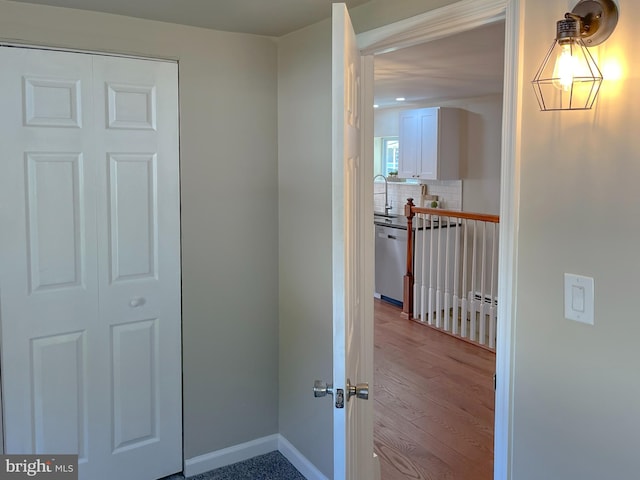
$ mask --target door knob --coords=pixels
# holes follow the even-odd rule
[[[369,397],[369,387],[368,383],[360,383],[352,386],[349,379],[347,382],[347,400],[354,396],[358,398],[367,400]],[[314,397],[323,397],[328,394],[333,396],[333,385],[317,379],[314,383]]]
[[[314,393],[314,397],[323,397],[328,394],[333,396],[333,385],[317,379],[314,383],[314,387],[313,389]]]
[[[328,384],[324,381],[316,380],[314,383],[314,397],[323,397],[327,395],[335,395],[335,407],[340,409],[344,407],[345,402],[344,397],[345,397],[343,389],[338,389],[334,392],[333,384]],[[369,398],[369,387],[368,383],[360,383],[352,386],[350,380],[347,380],[346,390],[347,388],[347,402],[353,396],[365,400]]]
[[[146,299],[143,297],[132,297],[129,302],[129,306],[132,308],[135,308],[143,306],[146,303]]]
[[[352,396],[356,396],[357,398],[367,400],[369,397],[369,383],[359,383],[355,385],[351,385],[350,380],[347,380],[347,400],[350,400]]]

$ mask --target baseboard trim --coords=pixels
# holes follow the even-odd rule
[[[278,449],[280,452],[301,474],[305,476],[307,480],[328,480],[328,478],[319,470],[298,450],[283,436],[279,434]]]
[[[274,434],[269,436],[264,437],[223,449],[195,457],[185,460],[184,469],[184,476],[189,477],[210,471],[211,470],[229,465],[271,452],[279,449],[280,434]]]
[[[285,438],[278,433],[241,444],[185,460],[184,467],[184,477],[189,477],[203,473],[277,450],[308,480],[329,480],[326,476],[319,470],[298,450]]]

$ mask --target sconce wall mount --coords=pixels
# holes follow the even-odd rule
[[[557,22],[555,38],[532,82],[537,99],[541,110],[583,110],[592,108],[600,88],[603,78],[598,66],[587,48],[598,45],[605,41],[615,29],[618,19],[618,9],[613,0],[580,0],[571,12],[566,13],[563,19]]]
[[[582,25],[581,35],[585,43],[589,47],[596,46],[607,40],[614,30],[618,21],[618,8],[613,0],[582,0],[573,8],[571,14],[580,17]]]

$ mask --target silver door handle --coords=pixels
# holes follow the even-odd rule
[[[319,380],[314,381],[314,397],[323,397],[329,394],[333,396],[335,392],[335,408],[341,409],[344,408],[345,403],[344,396],[344,390],[340,389],[334,390],[333,385]],[[362,383],[355,385],[351,385],[350,380],[347,380],[347,402],[353,396],[365,400],[369,398],[369,387],[368,383]]]
[[[319,380],[314,381],[314,387],[313,389],[314,393],[314,397],[318,398],[319,397],[323,397],[327,395],[333,395],[333,385]]]
[[[359,383],[355,385],[351,385],[350,380],[347,380],[347,400],[350,400],[353,395],[360,399],[368,400],[369,396],[369,383]]]
[[[352,386],[349,379],[348,381],[347,386],[347,397],[348,401],[352,396],[365,400],[369,398],[369,387],[368,383],[360,383]],[[323,397],[328,394],[333,396],[333,386],[317,379],[314,383],[314,397]]]

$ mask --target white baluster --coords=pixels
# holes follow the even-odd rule
[[[447,226],[446,230],[445,253],[444,289],[444,323],[443,327],[445,331],[450,331],[450,312],[451,294],[449,286],[449,258],[450,232],[451,226],[450,217],[446,217]]]
[[[453,303],[453,323],[452,334],[459,334],[459,323],[460,319],[459,308],[460,308],[459,301],[459,283],[460,277],[459,273],[460,265],[460,233],[461,223],[456,220],[455,237],[454,262]]]
[[[477,337],[477,302],[475,301],[476,281],[477,271],[476,267],[477,263],[477,221],[473,220],[473,225],[472,259],[471,286],[471,290],[469,293],[469,298],[471,310],[471,326],[469,340],[475,341]]]
[[[485,310],[486,305],[485,296],[485,283],[486,261],[486,239],[487,235],[486,226],[486,222],[482,222],[482,243],[480,275],[480,294],[479,337],[478,342],[483,345],[486,345],[486,314]]]
[[[462,302],[461,335],[464,339],[468,337],[468,302],[466,293],[468,288],[467,281],[468,243],[468,219],[463,219],[464,229],[463,256],[463,273],[462,288],[461,292],[462,296]]]
[[[496,315],[497,307],[494,303],[496,283],[497,282],[496,275],[498,260],[497,253],[498,237],[497,224],[493,222],[493,231],[492,229],[493,236],[491,270],[491,303],[490,314],[489,337],[489,347],[495,350],[496,340],[496,328],[497,324]]]

